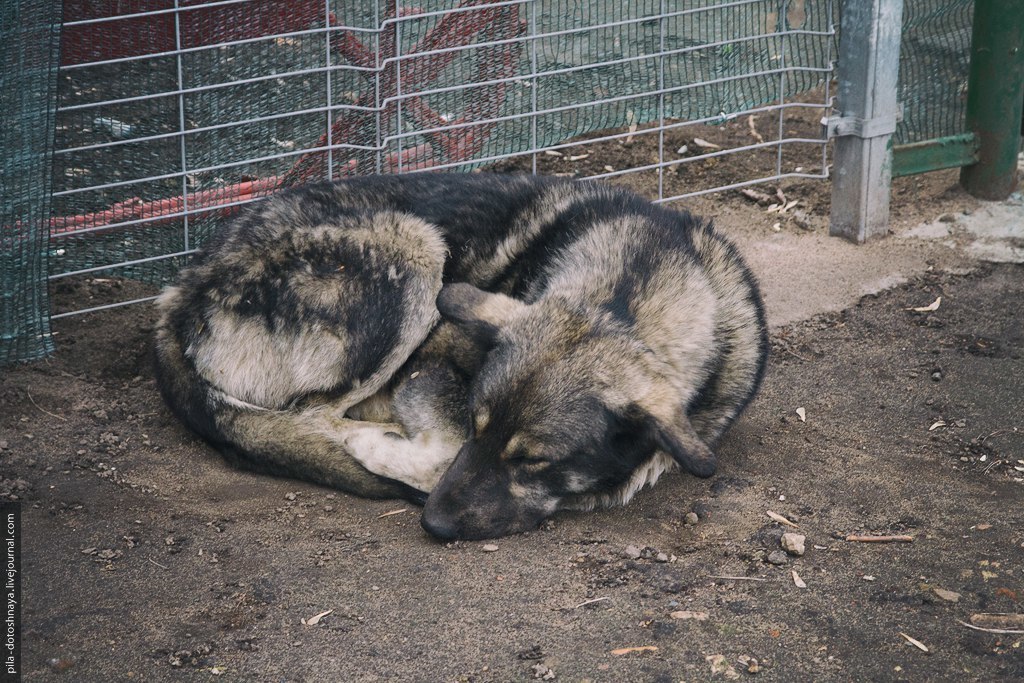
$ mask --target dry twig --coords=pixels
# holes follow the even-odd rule
[[[747,188],[739,190],[740,194],[749,199],[761,205],[766,206],[773,202],[773,198],[769,195],[753,189]]]
[[[756,119],[754,115],[750,115],[747,121],[751,136],[756,139],[758,143],[763,143],[764,139],[762,135],[757,131],[756,126]]]
[[[631,653],[649,651],[654,652],[658,651],[658,647],[654,646],[640,646],[636,647],[627,647],[611,650],[610,653],[615,656],[622,656]]]
[[[32,404],[39,410],[43,413],[54,418],[64,421],[67,421],[67,418],[50,412],[44,409],[40,406],[38,404],[32,396],[30,392],[26,388],[26,393]]]
[[[962,625],[971,629],[983,632],[997,634],[1024,634],[1024,630],[1008,629],[985,628],[973,625],[958,619],[956,621]]]
[[[876,542],[880,543],[895,542],[913,542],[914,538],[908,535],[882,535],[878,536],[864,535],[847,535],[844,539],[848,542]]]
[[[581,607],[598,602],[610,600],[610,597],[604,596],[606,597],[601,597],[588,600],[578,604],[571,609],[578,609]]]

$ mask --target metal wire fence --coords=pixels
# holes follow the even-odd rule
[[[830,105],[838,6],[831,0],[466,0],[122,0],[65,0],[53,154],[52,203],[34,223],[35,257],[46,259],[47,273],[31,270],[32,258],[15,254],[0,283],[6,293],[22,282],[58,284],[71,278],[117,276],[159,285],[173,275],[222,220],[243,205],[291,184],[364,174],[440,170],[559,171],[624,183],[639,182],[657,202],[785,178],[827,178],[827,144],[820,126],[793,126],[793,120],[817,121]],[[18,323],[23,317],[48,318],[47,302],[36,298],[34,312],[5,307],[3,335],[21,337],[46,334]],[[110,300],[72,304],[53,318],[150,299]],[[708,140],[714,130],[735,121],[750,121],[750,136]],[[5,245],[28,243],[8,226],[28,224],[23,213],[3,215]],[[700,169],[733,159],[746,171],[727,177]],[[15,4],[53,13],[52,1],[24,0]],[[0,363],[27,357],[22,351],[4,350]]]

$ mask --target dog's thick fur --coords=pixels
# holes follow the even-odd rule
[[[517,176],[425,174],[357,179],[284,191],[250,209],[212,240],[158,301],[157,379],[168,405],[186,424],[239,463],[261,470],[301,478],[366,496],[426,499],[424,528],[442,538],[483,538],[528,529],[559,508],[623,503],[675,463],[701,477],[712,475],[717,463],[710,449],[751,399],[764,372],[767,343],[763,309],[754,280],[734,248],[701,219],[653,205],[629,192],[592,183]]]

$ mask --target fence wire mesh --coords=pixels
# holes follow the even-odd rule
[[[894,143],[904,144],[950,136],[964,132],[969,55],[974,0],[905,0],[901,46],[898,97],[903,106],[902,121],[898,124]]]
[[[126,277],[156,285],[169,278],[216,227],[237,208],[286,185],[362,174],[441,170],[558,171],[623,183],[642,177],[658,202],[787,177],[827,178],[826,143],[818,129],[793,131],[793,118],[816,121],[829,105],[838,5],[831,0],[360,0],[121,0],[65,0],[51,206],[34,204],[50,221],[36,222],[28,233],[48,258],[48,270],[34,269],[4,244],[4,257],[20,259],[3,274],[4,294],[28,282],[43,297],[47,279],[53,287],[79,277]],[[47,301],[36,297],[33,310],[5,308],[2,334],[24,339],[27,316],[46,321]],[[742,142],[709,142],[698,136],[727,122],[750,119],[751,136]],[[117,295],[57,311],[53,318],[144,299]],[[744,174],[726,179],[699,169],[733,158]],[[41,0],[16,3],[55,18],[60,8]],[[18,234],[7,226],[28,224],[4,215],[4,238]],[[0,363],[28,356],[18,350],[0,357]],[[604,146],[616,146],[612,157],[595,153]]]

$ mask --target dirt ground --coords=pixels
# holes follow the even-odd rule
[[[1024,635],[980,632],[961,625],[978,612],[1020,612],[1024,591],[1024,340],[1024,266],[937,264],[931,271],[841,311],[773,329],[773,353],[761,394],[718,449],[722,468],[710,481],[672,473],[622,509],[559,514],[537,531],[491,542],[441,544],[420,529],[418,510],[402,502],[362,500],[311,485],[233,470],[169,416],[155,390],[150,362],[151,307],[136,306],[56,321],[58,353],[47,360],[0,370],[0,497],[24,501],[25,681],[168,680],[325,681],[695,681],[743,679],[785,681],[983,681],[1024,679]],[[807,241],[827,229],[828,184],[796,180],[781,187],[806,213],[801,222],[772,214],[736,193],[689,202],[735,236],[790,232]],[[974,206],[948,173],[900,180],[894,195],[894,226],[913,224]],[[53,294],[61,311],[152,291],[128,281],[98,278],[62,282]],[[597,148],[588,163],[639,162],[650,150]],[[806,553],[797,557],[779,551],[783,530],[806,535]],[[698,135],[711,143],[744,134],[746,121],[702,131]],[[848,534],[909,535],[910,543],[850,543]],[[721,161],[704,169],[726,177],[749,171]],[[541,170],[566,173],[564,158],[550,157]],[[800,526],[789,530],[767,515],[769,509]],[[940,296],[943,304],[931,313],[911,312]]]

